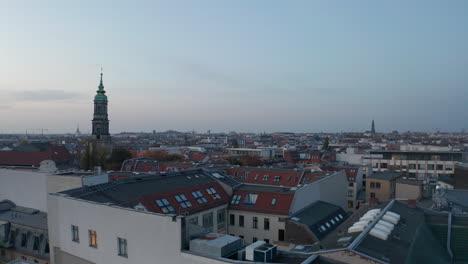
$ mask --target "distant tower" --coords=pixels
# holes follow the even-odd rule
[[[97,92],[94,99],[94,113],[92,123],[92,135],[93,139],[94,139],[100,143],[107,144],[111,144],[111,137],[109,133],[108,107],[108,102],[102,79],[103,74],[101,70],[101,74],[100,83]]]
[[[77,138],[81,136],[81,133],[79,129],[79,125],[78,123],[77,128],[75,133],[75,137]]]
[[[375,132],[375,125],[374,120],[372,120],[371,131],[372,134],[376,133]]]

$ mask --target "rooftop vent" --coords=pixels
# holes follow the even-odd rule
[[[378,238],[383,240],[387,240],[389,233],[386,232],[375,228],[374,228],[368,233],[371,235]]]

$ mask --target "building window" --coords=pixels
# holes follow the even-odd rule
[[[221,229],[225,227],[225,209],[221,209],[217,211],[217,223],[218,229]]]
[[[174,196],[176,197],[175,198],[179,203],[182,207],[183,208],[188,208],[192,206],[190,202],[188,200],[184,194],[178,194]]]
[[[21,247],[27,247],[28,237],[29,236],[25,233],[22,233],[21,240]]]
[[[415,170],[416,168],[416,164],[409,164],[408,168],[411,170]]]
[[[238,236],[242,239],[244,239],[244,236],[240,235]]]
[[[211,188],[206,189],[207,193],[210,194],[211,197],[215,200],[222,198],[220,196],[215,189],[211,187]]]
[[[254,243],[258,240],[257,237],[253,237],[252,242],[253,243]]]
[[[259,228],[258,227],[258,217],[253,217],[253,226],[251,226],[255,229]]]
[[[376,198],[376,194],[372,192],[370,194],[371,199],[372,198]]]
[[[259,176],[259,174],[256,174],[253,179],[254,181],[258,180]]]
[[[71,226],[72,236],[72,241],[77,242],[79,242],[79,230],[77,226],[73,225]]]
[[[375,183],[374,182],[370,182],[370,188],[375,188]]]
[[[267,175],[266,173],[263,177],[262,181],[268,181],[269,177],[268,173]]]
[[[49,254],[50,250],[49,246],[49,242],[47,240],[46,245],[44,252],[47,254]]]
[[[253,205],[255,204],[258,197],[258,194],[254,193],[248,193],[246,197],[243,204],[246,205]]]
[[[118,255],[124,257],[128,257],[127,250],[127,240],[119,237],[118,240]]]
[[[387,168],[388,166],[388,164],[386,163],[381,163],[381,168]]]
[[[376,184],[375,182],[375,188],[381,188],[381,183],[377,182]]]
[[[438,164],[437,166],[437,170],[443,170],[443,165],[442,164]]]
[[[198,217],[194,217],[192,218],[191,218],[187,221],[191,224],[198,225]]]
[[[244,227],[244,216],[243,215],[239,215],[239,225],[240,227]]]
[[[230,214],[230,225],[233,226],[235,225],[235,215],[234,214]]]
[[[239,204],[240,201],[242,196],[240,195],[235,195],[232,197],[231,204],[235,205]]]
[[[434,164],[428,164],[427,167],[428,170],[434,170]]]
[[[349,187],[353,187],[354,185],[354,183],[353,182],[349,182],[348,185]]]
[[[264,218],[264,230],[269,230],[270,229],[270,225],[269,218]]]
[[[278,232],[278,240],[280,241],[284,241],[285,234],[285,230],[281,229],[279,229]]]
[[[97,232],[93,230],[89,230],[89,246],[92,247],[97,248]]]
[[[348,208],[352,209],[353,207],[353,201],[348,201]]]
[[[275,182],[279,182],[281,178],[281,176],[275,176],[274,181]]]
[[[268,245],[270,241],[269,239],[264,239],[264,240]]]
[[[213,226],[213,214],[212,212],[204,215],[203,216],[203,227],[208,228],[214,227]]]
[[[288,176],[286,180],[288,183],[291,179],[291,176]]]
[[[193,197],[196,199],[199,204],[202,204],[207,202],[207,200],[200,191],[195,191],[193,192],[192,193]]]
[[[34,250],[36,251],[39,250],[39,238],[38,236],[34,236],[33,249]]]
[[[348,197],[352,197],[350,198],[354,197],[354,191],[352,190],[348,190]]]
[[[277,200],[277,198],[272,198],[271,203],[272,207],[273,206],[276,204]]]
[[[156,201],[157,204],[160,208],[163,213],[168,213],[173,212],[175,211],[173,207],[170,204],[167,199],[163,198],[164,199],[156,200]]]

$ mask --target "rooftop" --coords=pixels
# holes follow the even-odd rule
[[[383,171],[381,172],[374,172],[367,178],[374,179],[385,180],[390,181],[398,178],[402,175],[401,174],[400,172]]]

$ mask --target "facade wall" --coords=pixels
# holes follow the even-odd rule
[[[419,185],[406,184],[397,182],[396,185],[395,199],[400,199],[419,200],[421,197],[421,186]]]
[[[53,175],[48,175],[47,180],[47,193],[54,193],[71,189],[82,187],[82,178],[77,176],[54,175]]]
[[[379,200],[380,201],[384,201],[389,200],[395,197],[395,181],[391,181],[375,179],[369,178],[371,179],[367,179],[366,184],[366,201],[370,201],[371,197],[372,197],[372,193],[375,194],[375,198]],[[376,184],[378,183],[380,184],[380,188],[375,187],[371,188],[372,183]]]
[[[27,171],[8,169],[0,169],[0,200],[8,199],[12,201],[17,205],[36,209],[47,212],[47,174],[34,171]]]
[[[56,250],[64,251],[64,255],[68,254],[88,262],[77,262],[77,264],[100,263],[124,264],[133,263],[147,263],[151,262],[168,264],[177,263],[208,263],[202,258],[191,258],[181,254],[181,243],[182,239],[181,218],[149,213],[84,201],[52,194],[48,196],[48,205],[49,209],[48,224],[54,227],[49,229],[49,236],[51,252],[51,264],[70,264],[62,262],[60,258],[54,258]],[[118,245],[117,241],[119,237],[127,240],[127,247],[128,257],[118,256]],[[88,230],[93,230],[97,232],[97,248],[89,247],[89,241]],[[72,241],[71,224],[79,227],[79,242]],[[209,263],[222,263],[214,260]]]
[[[318,200],[319,200],[340,206],[342,208],[347,208],[347,188],[348,184],[346,175],[344,171],[340,171],[333,174],[325,178],[310,184],[307,184],[298,190],[296,191],[292,206],[291,205],[290,214],[294,214],[296,212]]]
[[[252,212],[241,211],[233,210],[229,210],[228,221],[228,234],[235,235],[233,236],[243,237],[245,244],[249,244],[253,243],[254,236],[258,240],[263,240],[268,239],[270,243],[272,243],[279,240],[279,230],[285,230],[285,220],[280,220],[288,217],[283,215],[264,214]],[[269,230],[264,230],[264,219],[268,217],[270,225]],[[244,216],[244,226],[242,227],[239,226],[239,215]],[[253,217],[257,217],[258,221],[258,224],[257,228],[253,228]],[[235,224],[231,225],[229,221],[231,214],[235,216]]]

